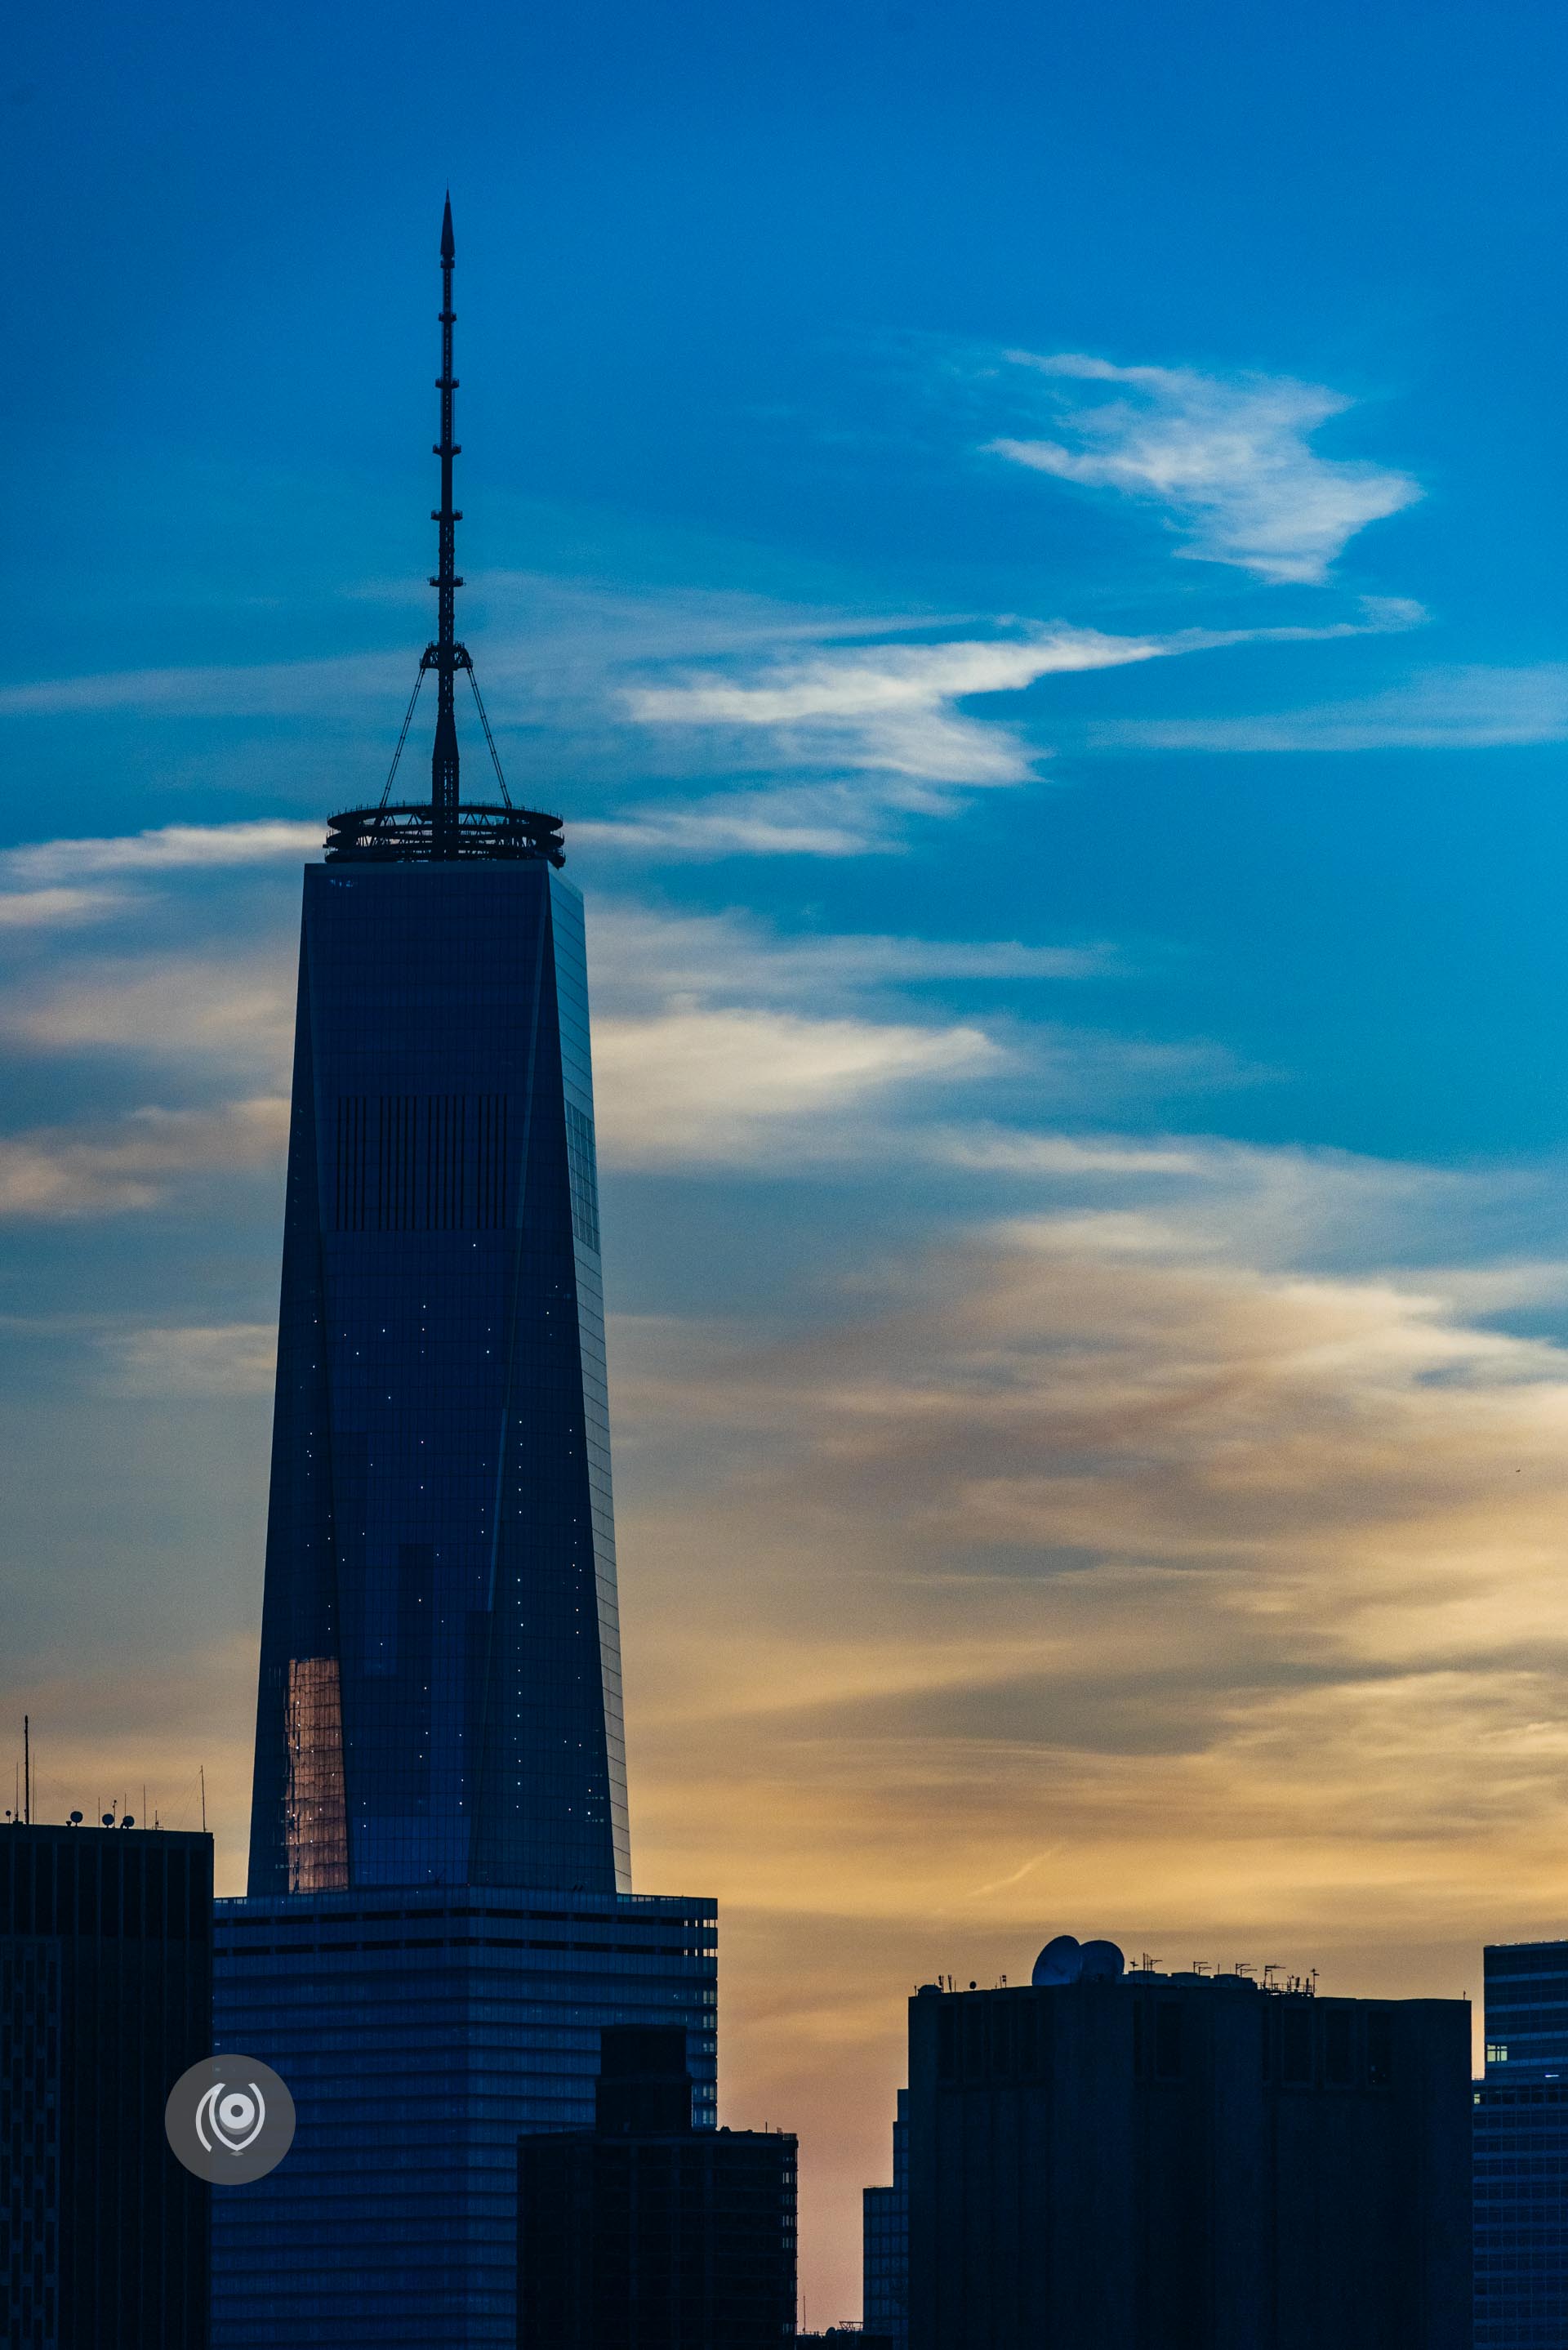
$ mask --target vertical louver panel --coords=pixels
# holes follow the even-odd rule
[[[332,1190],[335,1229],[343,1232],[472,1231],[504,1229],[508,1220],[508,1099],[504,1094],[339,1096],[336,1107],[336,1162]]]

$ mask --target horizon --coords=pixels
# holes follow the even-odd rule
[[[1314,10],[1312,24],[1262,23],[1225,0],[1175,26],[1118,0],[1085,23],[992,0],[960,25],[925,0],[808,0],[784,16],[595,3],[566,22],[477,6],[435,56],[411,10],[222,26],[182,4],[151,23],[15,24],[5,153],[25,351],[10,380],[0,907],[0,1288],[10,1631],[0,1701],[34,1742],[34,1816],[151,1802],[166,1827],[199,1825],[202,1770],[223,1894],[244,1888],[300,877],[334,813],[377,803],[434,607],[440,207],[450,178],[457,250],[460,612],[513,800],[564,818],[566,875],[587,896],[636,1890],[719,1898],[721,2120],[800,2136],[802,2290],[820,2324],[859,2306],[859,2188],[887,2182],[908,1991],[936,1974],[1017,1981],[1061,1930],[1189,1961],[1321,1969],[1324,1991],[1480,1998],[1481,1945],[1565,1931],[1563,1568],[1568,1459],[1563,996],[1563,186],[1552,111],[1568,28],[1542,6]],[[458,702],[465,798],[490,796],[478,716]],[[434,692],[402,753],[422,792]]]

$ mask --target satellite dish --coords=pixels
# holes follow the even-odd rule
[[[1046,1944],[1034,1963],[1031,1982],[1036,1987],[1064,1984],[1078,1981],[1081,1970],[1082,1951],[1075,1937],[1064,1934],[1057,1936]]]
[[[1116,1981],[1124,1974],[1126,1962],[1122,1950],[1111,1941],[1095,1939],[1082,1945],[1081,1960],[1081,1974],[1083,1980]]]
[[[106,1827],[112,1827],[114,1824],[114,1815],[112,1812],[101,1815],[101,1824]]]
[[[134,1815],[128,1814],[123,1816],[120,1822],[121,1828],[128,1829],[133,1827],[135,1824]]]
[[[73,1810],[68,1816],[68,1824],[73,1825],[81,1825],[83,1821],[83,1814],[80,1810]]]

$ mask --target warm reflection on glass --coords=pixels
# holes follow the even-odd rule
[[[348,1849],[343,1774],[342,1730],[338,1665],[335,1657],[315,1657],[290,1660],[286,1720],[286,1824],[289,1893],[303,1893],[340,1889],[348,1885]]]

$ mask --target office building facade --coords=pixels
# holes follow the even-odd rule
[[[1541,2350],[1568,2342],[1568,1941],[1490,1946],[1484,1951],[1484,2076],[1474,2088],[1474,2188],[1475,2332],[1476,2350]]]
[[[258,2056],[289,2084],[297,2113],[294,2150],[265,2181],[216,2194],[213,2341],[223,2350],[333,2350],[352,2344],[463,2350],[514,2339],[515,2146],[519,2132],[580,2129],[591,2121],[599,2028],[613,2023],[677,2024],[691,2039],[701,2117],[712,2121],[716,1981],[713,1904],[630,1893],[584,913],[556,817],[461,797],[453,689],[473,665],[455,634],[452,245],[450,209],[444,225],[437,633],[420,663],[437,691],[430,799],[351,809],[333,818],[304,890],[248,1895],[219,1910],[217,2046]]]
[[[606,2031],[592,2129],[573,2135],[524,2137],[517,2147],[517,2350],[772,2350],[794,2335],[797,2148],[792,2135],[696,2128],[685,2034],[667,2028]]]
[[[305,883],[250,1872],[254,1895],[310,1894],[378,1886],[535,1886],[610,1893],[629,1886],[586,958],[581,897],[545,855],[383,862],[334,850]]]
[[[288,2080],[297,2113],[295,2144],[284,2164],[255,2186],[213,2191],[214,2350],[408,2345],[435,2350],[511,2344],[515,2334],[516,2145],[521,2132],[579,2130],[592,2124],[601,2027],[617,2022],[678,2026],[691,2054],[696,2116],[711,2136],[716,2072],[713,1906],[672,1898],[448,1887],[219,1903],[217,2046],[256,2055]]]
[[[898,2090],[893,2134],[892,2185],[863,2189],[863,2322],[867,2333],[886,2336],[895,2350],[904,2350],[908,2340],[909,2195],[908,2176],[908,2090]]]
[[[0,1829],[0,2293],[13,2350],[206,2350],[209,2310],[208,2189],[177,2163],[164,2136],[164,2103],[179,2074],[211,2052],[213,1857],[207,1836],[120,1829],[12,1825]]]
[[[1118,1952],[1112,1970],[1073,1978],[1059,1971],[1029,1987],[950,1994],[930,1986],[909,2002],[909,2350],[1460,2350],[1470,2342],[1469,2005],[1461,2002],[1371,2002],[1268,1991],[1249,1979],[1124,1974]]]

